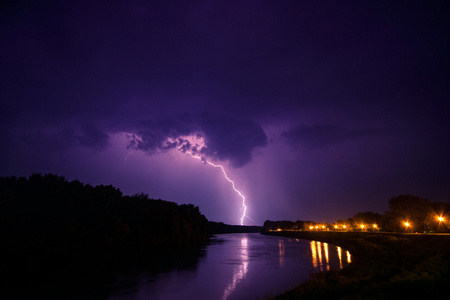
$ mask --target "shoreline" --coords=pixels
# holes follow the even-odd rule
[[[294,288],[272,299],[338,299],[342,298],[351,299],[382,299],[422,298],[449,299],[448,282],[450,282],[450,235],[438,234],[369,233],[365,232],[340,232],[283,231],[279,232],[265,232],[261,234],[321,241],[339,246],[351,252],[353,262],[343,269],[318,272],[311,274],[310,279]]]

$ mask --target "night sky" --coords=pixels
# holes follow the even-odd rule
[[[29,176],[33,173],[53,173],[94,185],[111,184],[127,195],[143,192],[154,198],[197,205],[209,220],[240,224],[241,200],[220,170],[189,156],[186,151],[192,152],[215,164],[223,164],[239,190],[245,195],[248,208],[244,225],[261,225],[266,220],[307,220],[332,222],[365,211],[384,213],[392,196],[411,194],[433,201],[450,201],[450,13],[446,1],[240,1],[46,1],[2,1],[0,8],[0,100],[0,176]]]

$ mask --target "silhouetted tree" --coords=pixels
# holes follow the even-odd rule
[[[431,208],[431,212],[426,218],[424,222],[429,230],[435,232],[447,232],[449,228],[450,222],[449,217],[450,219],[450,203],[438,202],[430,202]]]
[[[393,213],[393,216],[398,218],[398,222],[401,224],[405,222],[409,222],[413,231],[428,231],[425,222],[426,219],[432,211],[432,209],[429,201],[416,196],[408,195],[399,195],[401,196],[394,197],[389,200],[389,208],[391,213]]]
[[[123,196],[122,192],[110,185],[101,185],[94,187],[88,184],[85,185],[76,180],[69,183],[64,177],[51,174],[44,175],[34,174],[28,178],[0,177],[0,231],[6,244],[10,247],[22,248],[69,247],[91,246],[138,245],[161,243],[177,243],[199,241],[205,240],[208,236],[208,221],[200,212],[198,207],[191,205],[178,205],[172,202],[149,199],[148,195],[142,194],[137,194],[133,196]]]
[[[369,212],[360,212],[353,216],[351,223],[350,223],[353,228],[360,230],[374,230],[373,224],[377,225],[377,230],[380,226],[380,222],[382,217],[380,214],[371,212],[367,211]],[[361,228],[361,225],[365,226],[363,227],[365,228]]]
[[[382,215],[380,222],[380,227],[382,231],[392,232],[396,232],[401,231],[401,223],[397,214],[390,212],[384,212],[386,213]]]

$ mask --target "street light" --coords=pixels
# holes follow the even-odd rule
[[[444,218],[440,216],[438,218],[439,222],[443,222],[444,220]]]

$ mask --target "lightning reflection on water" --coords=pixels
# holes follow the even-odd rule
[[[245,237],[241,239],[241,246],[240,248],[242,264],[239,266],[234,270],[233,275],[231,282],[227,285],[224,291],[223,298],[221,299],[226,300],[236,288],[237,284],[243,279],[244,279],[246,274],[248,270],[248,239]]]

